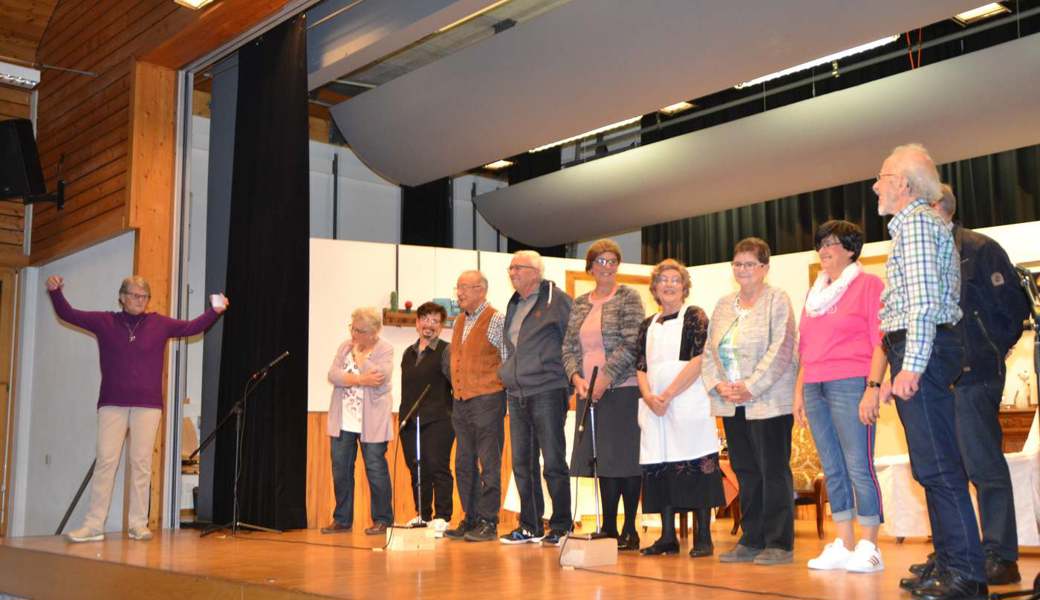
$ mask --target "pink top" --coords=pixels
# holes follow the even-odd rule
[[[861,273],[849,286],[834,307],[826,314],[816,317],[809,317],[803,309],[799,327],[799,351],[803,372],[803,383],[811,383],[869,376],[870,367],[873,349],[881,344],[881,336],[879,314],[881,303],[880,298],[884,285],[880,278],[868,273]]]
[[[605,350],[603,342],[601,325],[602,321],[602,306],[614,297],[618,288],[616,286],[610,295],[601,299],[594,299],[591,293],[588,297],[592,307],[582,324],[579,335],[582,351],[583,378],[589,382],[594,367],[599,367],[601,372],[606,360]],[[623,387],[639,385],[634,375],[622,383],[616,383],[611,387]]]

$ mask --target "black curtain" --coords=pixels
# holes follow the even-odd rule
[[[282,24],[240,50],[226,289],[232,305],[225,316],[218,405],[221,417],[239,400],[250,374],[287,349],[291,355],[271,371],[269,377],[257,386],[247,403],[239,496],[242,521],[282,529],[306,527],[305,482],[306,466],[309,227],[308,144],[305,20],[300,16]],[[214,489],[214,521],[224,522],[231,520],[235,437],[233,418],[222,430],[218,439]]]
[[[508,158],[514,164],[508,168],[507,176],[509,185],[514,185],[527,180],[561,170],[561,147],[555,147],[536,152],[527,152]],[[567,248],[565,244],[546,247],[531,246],[507,237],[507,251],[511,253],[521,250],[534,250],[543,256],[554,257],[566,257]]]
[[[450,178],[445,177],[417,186],[401,186],[402,197],[401,244],[447,247],[453,247],[452,187]]]
[[[749,206],[642,227],[642,263],[652,264],[670,256],[691,265],[730,261],[734,244],[744,237],[755,236],[765,239],[776,254],[813,250],[813,231],[828,219],[847,219],[864,228],[867,242],[888,239],[886,224],[877,214],[871,179],[767,201]],[[688,133],[911,70],[911,55],[918,66],[928,65],[1040,31],[1040,17],[1035,16],[931,47],[920,53],[906,53],[854,71],[846,71],[838,64],[838,77],[829,63],[812,69],[814,83],[775,93],[703,116],[680,113],[671,118],[657,113],[642,118],[642,145]],[[939,166],[942,178],[952,186],[958,198],[958,217],[968,229],[1036,220],[1040,211],[1040,187],[1037,182],[1040,154],[1038,145]],[[811,71],[805,71],[743,90],[729,89],[694,100],[699,112],[785,86],[808,76]],[[910,33],[912,42],[933,40],[961,29],[949,19]],[[846,60],[843,64],[872,60],[893,51],[896,46],[885,46]],[[1037,0],[1017,1],[1019,11],[1040,5]],[[896,43],[905,46],[905,37]],[[878,156],[879,167],[884,157]]]
[[[888,239],[886,223],[876,212],[877,200],[872,190],[873,179],[782,198],[735,209],[644,227],[642,231],[642,262],[651,265],[667,257],[677,258],[690,266],[731,260],[734,243],[745,237],[756,236],[765,239],[776,254],[813,250],[813,232],[822,223],[831,219],[844,219],[858,224],[863,228],[868,242]],[[957,218],[967,229],[1040,220],[1040,145],[1013,150],[939,166],[941,178],[950,184],[958,200]]]

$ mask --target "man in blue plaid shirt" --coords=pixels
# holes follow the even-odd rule
[[[886,354],[893,373],[892,393],[899,398],[897,409],[906,434],[913,475],[925,489],[935,552],[934,567],[920,576],[904,579],[899,584],[925,600],[972,598],[985,598],[988,592],[978,528],[957,443],[953,387],[962,369],[963,346],[953,326],[959,321],[960,265],[952,234],[930,205],[941,198],[941,183],[935,165],[924,146],[913,144],[897,147],[884,162],[873,188],[878,197],[878,214],[893,216],[888,226],[893,243],[886,267],[887,284],[880,316]]]

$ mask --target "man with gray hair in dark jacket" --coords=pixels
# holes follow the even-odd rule
[[[561,356],[562,343],[571,311],[572,299],[551,281],[544,279],[544,267],[540,255],[532,250],[515,252],[508,270],[515,292],[508,303],[503,329],[507,355],[499,371],[499,376],[506,388],[509,414],[513,472],[521,502],[520,524],[516,529],[499,539],[504,544],[542,543],[556,546],[571,529],[570,488],[566,458],[564,428],[568,406],[568,383]],[[544,474],[553,508],[548,536],[544,532],[542,517],[545,508],[539,469],[539,449],[544,463]]]

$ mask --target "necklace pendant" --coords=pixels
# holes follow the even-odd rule
[[[134,335],[130,335],[129,338],[129,342],[132,343],[134,342],[136,338]]]

